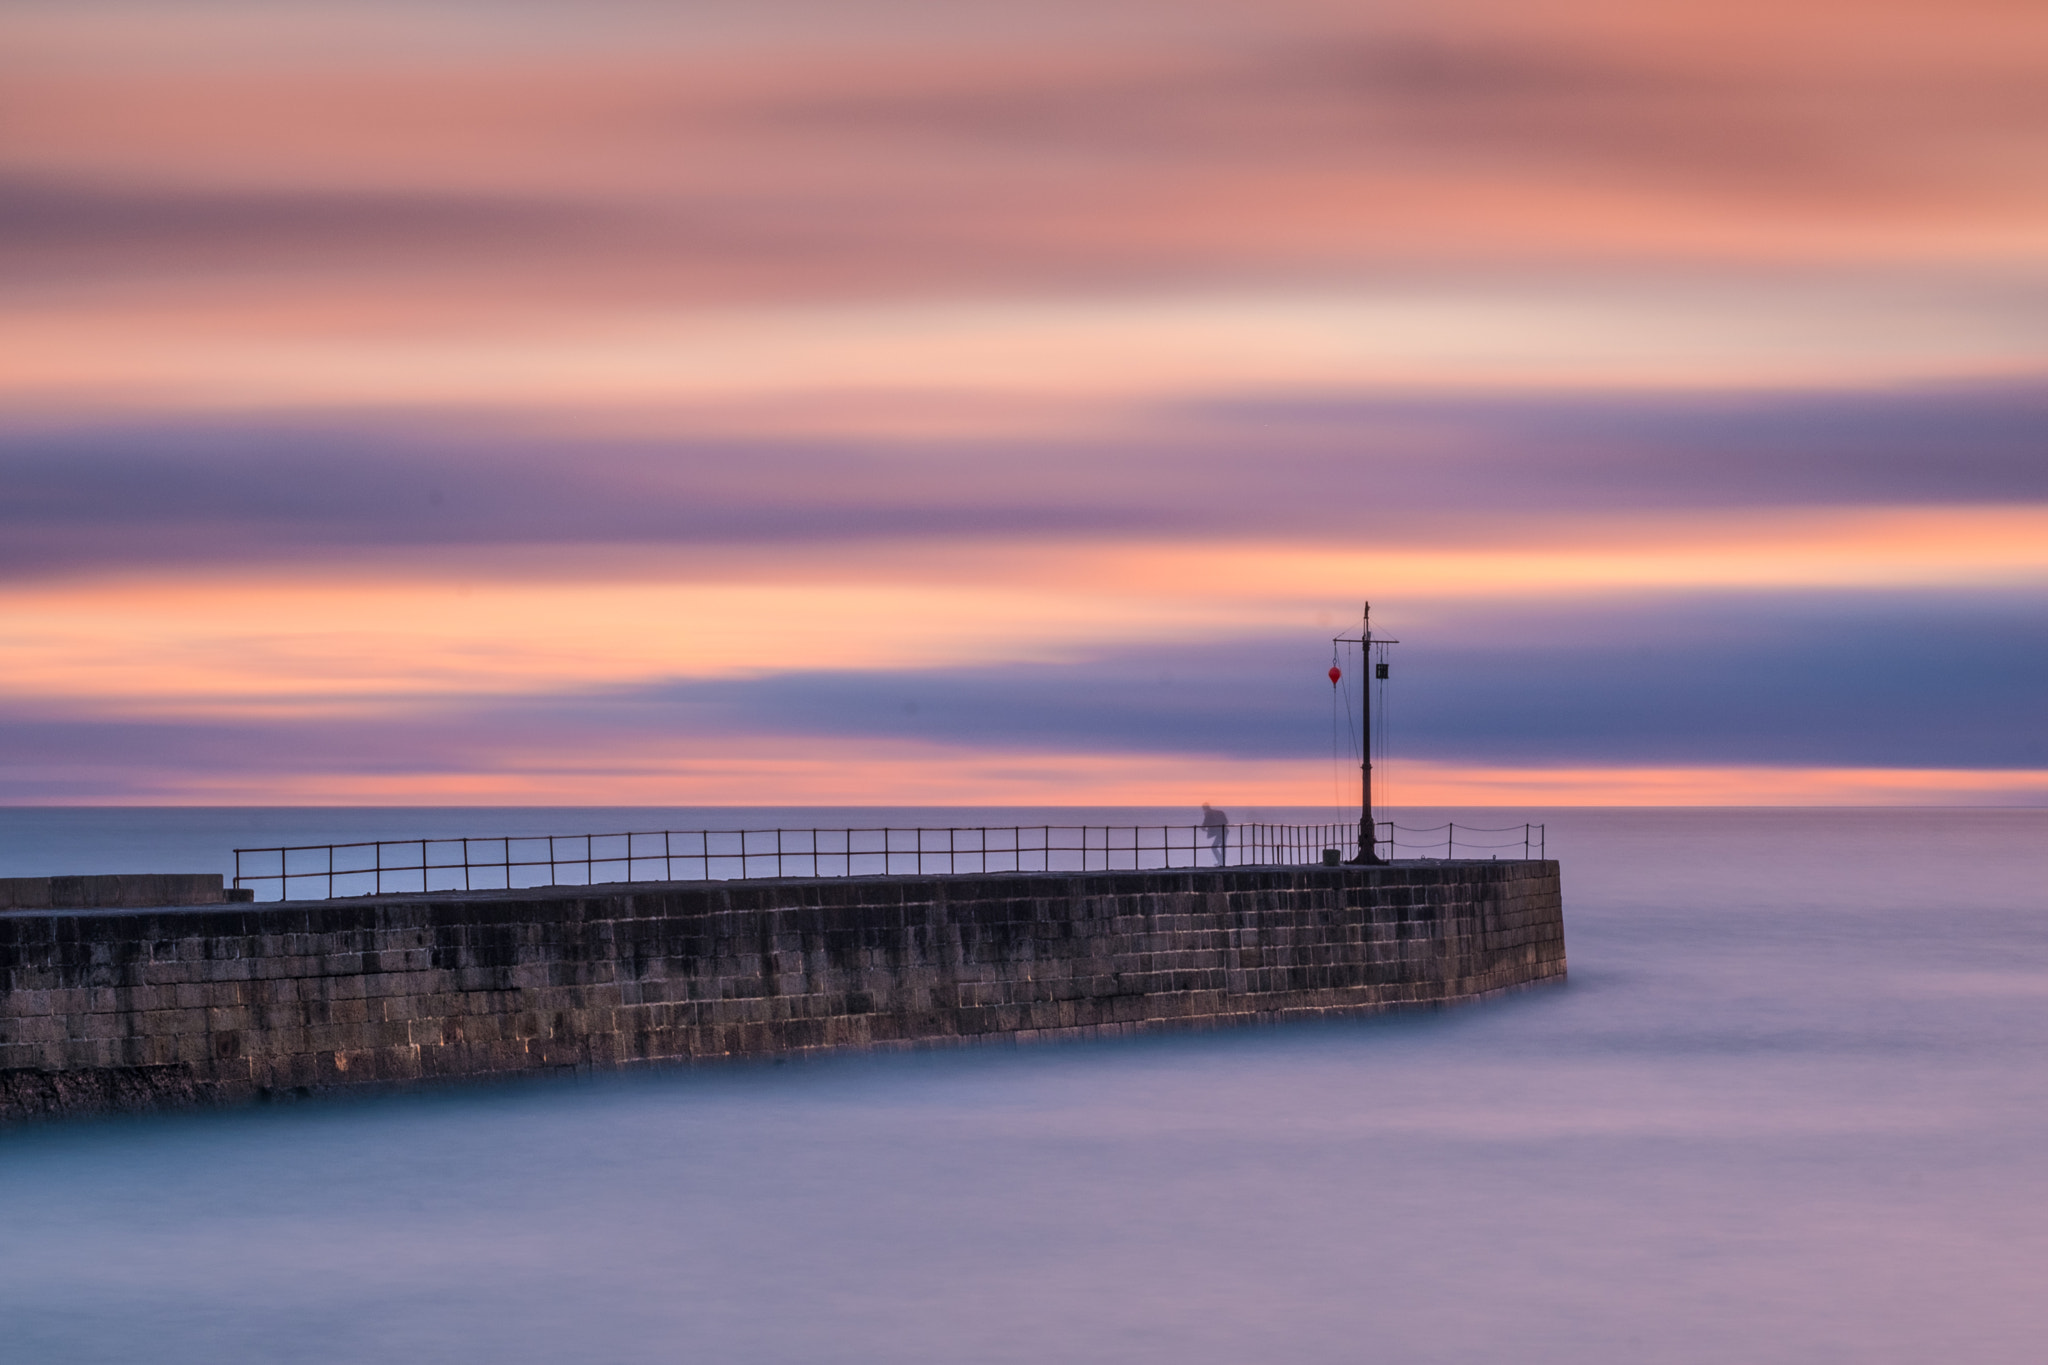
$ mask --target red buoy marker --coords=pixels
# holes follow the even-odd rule
[[[1334,687],[1339,683],[1341,676],[1341,671],[1339,667],[1333,665],[1328,671],[1329,679]]]

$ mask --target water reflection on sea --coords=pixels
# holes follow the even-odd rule
[[[0,1136],[0,1361],[494,1361],[1816,1362],[2035,1361],[2048,1334],[2048,1162],[2048,811],[1577,812],[1547,815],[1565,877],[1571,984],[1455,1012],[1228,1034],[825,1060],[51,1127]]]

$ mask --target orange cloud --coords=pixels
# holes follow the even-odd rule
[[[1355,821],[1355,767],[1333,769],[1328,760],[1246,760],[1206,755],[1055,753],[822,737],[751,736],[729,740],[634,737],[599,749],[585,735],[572,750],[507,743],[486,764],[460,770],[291,772],[240,775],[183,771],[123,772],[123,800],[153,804],[663,806],[1114,806],[1192,809],[1207,799],[1244,819]],[[1773,805],[2037,805],[2048,801],[2048,769],[2006,771],[1774,766],[1587,766],[1509,767],[1395,760],[1375,768],[1382,817],[1405,808],[1482,807]]]
[[[2048,329],[2037,301],[1898,297],[1826,283],[1745,291],[1697,286],[1459,290],[1218,296],[1121,296],[557,319],[548,330],[353,335],[335,331],[295,337],[269,317],[63,306],[19,309],[0,338],[0,401],[18,406],[187,408],[467,407],[599,409],[861,394],[963,393],[1008,398],[1142,402],[1222,392],[1315,393],[1343,390],[1794,388],[2030,374],[2048,366]]]
[[[1410,761],[1388,764],[1387,800],[1415,806],[1677,806],[2038,805],[2048,801],[2048,769],[1989,770],[1774,766],[1568,766],[1519,768]]]

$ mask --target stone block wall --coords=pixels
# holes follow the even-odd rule
[[[0,878],[0,911],[23,909],[114,908],[140,908],[213,904],[254,900],[254,891],[225,888],[222,874],[114,874],[12,878]]]
[[[1395,865],[646,884],[396,896],[232,908],[0,914],[0,1119],[559,1069],[1236,1024],[1454,1003],[1565,975],[1558,864],[1546,860]]]

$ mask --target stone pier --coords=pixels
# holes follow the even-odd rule
[[[350,1088],[864,1048],[927,1046],[1240,1025],[1449,1005],[1564,977],[1566,962],[1556,861],[1407,862],[1381,867],[1284,866],[1110,873],[1050,873],[633,884],[386,896],[280,904],[11,910],[0,914],[0,1120],[184,1104],[219,1104]]]

